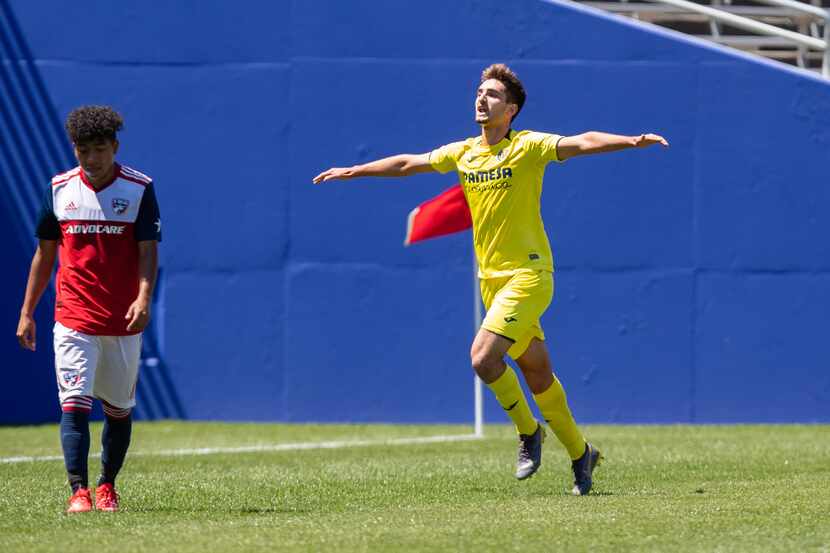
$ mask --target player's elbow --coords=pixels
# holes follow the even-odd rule
[[[415,174],[422,171],[422,164],[420,163],[419,156],[407,154],[401,155],[402,161],[400,167],[400,171],[402,176],[406,176],[410,175]]]
[[[398,165],[398,169],[401,175],[404,176],[410,174],[413,168],[413,165],[410,158],[406,155],[402,155],[400,161]]]
[[[588,153],[599,147],[602,143],[601,138],[599,133],[593,131],[589,131],[580,135],[577,146],[580,153]]]

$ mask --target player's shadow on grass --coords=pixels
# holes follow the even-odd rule
[[[129,509],[134,513],[176,513],[180,514],[185,513],[212,513],[221,512],[227,514],[253,515],[268,514],[306,514],[311,513],[315,510],[308,508],[274,507],[273,506],[265,507],[246,506],[240,507],[231,507],[223,509],[219,509],[213,506],[206,505],[205,507],[181,508],[163,507],[153,508]]]
[[[497,486],[489,486],[471,485],[466,487],[467,491],[481,496],[486,497],[508,493],[515,493],[517,496],[537,498],[559,496],[568,497],[572,496],[570,489],[563,488],[561,489],[547,487],[547,481],[543,484],[538,486],[534,486],[523,483],[516,484],[511,481],[507,487]],[[592,490],[589,495],[592,496],[615,496],[615,492],[604,490]]]
[[[241,514],[299,514],[310,513],[311,509],[282,508],[278,507],[245,507],[238,509],[231,509],[230,512],[237,512]]]
[[[536,490],[535,489],[522,495],[525,497],[555,497],[553,496],[562,497],[574,497],[569,490],[554,490],[554,491],[542,489]],[[615,493],[610,491],[600,491],[592,490],[587,497],[596,497],[615,496]]]

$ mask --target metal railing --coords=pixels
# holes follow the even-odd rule
[[[655,20],[660,17],[669,19],[671,14],[691,14],[686,17],[702,17],[710,21],[711,41],[738,47],[751,48],[757,46],[797,47],[799,55],[798,61],[801,66],[808,50],[819,52],[822,57],[822,75],[830,80],[830,10],[794,0],[753,0],[758,3],[765,4],[773,8],[723,5],[719,7],[706,6],[686,0],[651,0],[659,4],[631,3],[624,0],[621,4],[587,1],[586,4],[610,11],[629,14],[639,20],[642,14]],[[777,22],[788,16],[799,19],[798,29],[804,30],[804,34],[746,17],[750,15]],[[720,23],[755,34],[761,37],[723,35],[719,27]],[[817,21],[823,24],[823,38],[819,38]],[[758,53],[775,59],[776,53],[759,51]],[[808,22],[815,36],[811,36],[807,31]],[[781,40],[766,40],[762,37],[773,37]]]
[[[826,9],[815,6],[794,0],[755,0],[761,3],[775,6],[784,7],[820,18],[824,20],[823,52],[822,75],[826,78],[830,79],[830,9]],[[815,49],[821,50],[820,47]]]
[[[830,41],[830,11],[793,0],[757,0],[763,3],[784,7],[824,18],[824,39],[819,39],[745,17],[714,8],[694,3],[687,0],[655,0],[661,3],[670,5],[705,15],[713,20],[758,34],[783,38],[787,39],[798,45],[823,52],[822,75],[826,78],[830,78],[830,50],[827,45]]]

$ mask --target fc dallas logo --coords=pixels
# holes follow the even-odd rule
[[[129,200],[120,198],[116,198],[112,200],[112,206],[116,214],[123,214],[127,209],[129,205]]]
[[[59,386],[65,391],[77,387],[81,379],[80,371],[77,369],[61,369],[60,371]]]

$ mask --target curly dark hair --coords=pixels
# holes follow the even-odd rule
[[[71,141],[75,144],[104,141],[116,141],[116,133],[123,128],[123,117],[109,106],[89,105],[91,106],[82,106],[73,110],[67,117],[65,126]]]
[[[509,67],[504,64],[492,64],[483,70],[481,77],[481,83],[490,79],[495,79],[501,82],[505,86],[507,94],[507,100],[511,103],[516,104],[518,108],[516,114],[512,117],[514,118],[519,114],[526,100],[526,93],[522,83],[514,72]]]

